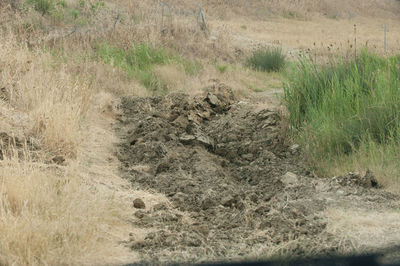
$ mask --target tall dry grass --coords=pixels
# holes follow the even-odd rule
[[[18,43],[14,34],[3,34],[0,44],[0,84],[2,96],[0,102],[2,136],[10,137],[15,136],[20,144],[15,146],[4,143],[2,152],[3,158],[0,162],[0,265],[71,265],[116,263],[130,253],[117,243],[127,236],[130,229],[126,220],[130,212],[127,199],[121,199],[118,189],[112,190],[104,189],[99,183],[112,182],[106,178],[116,179],[111,170],[107,170],[108,176],[103,176],[92,170],[97,167],[104,169],[106,164],[103,157],[112,157],[105,148],[100,155],[92,152],[95,147],[84,146],[93,131],[101,127],[102,113],[92,110],[101,110],[103,105],[110,105],[109,101],[97,101],[98,90],[92,87],[87,79],[71,76],[67,68],[59,64],[47,53],[40,49],[29,50],[25,44]],[[112,144],[112,132],[110,128],[102,137],[101,142],[106,146]],[[52,160],[57,157],[63,159],[56,164]],[[97,121],[91,127],[89,121]]]
[[[226,19],[234,19],[241,16],[245,16],[254,19],[264,19],[276,16],[283,16],[289,18],[294,18],[309,19],[315,17],[319,17],[323,16],[331,18],[351,18],[357,16],[362,16],[378,18],[388,18],[386,17],[398,18],[400,8],[398,3],[394,0],[353,0],[349,1],[341,0],[336,1],[322,0],[307,0],[303,1],[293,0],[275,0],[267,1],[259,0],[249,1],[233,0],[235,1],[227,0],[218,1],[212,0],[203,0],[201,1],[196,1],[202,5],[208,13],[215,17]],[[168,2],[178,5],[183,2],[179,0],[170,0]],[[195,1],[184,1],[187,6],[192,5]]]

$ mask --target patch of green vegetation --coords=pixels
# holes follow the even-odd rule
[[[176,58],[178,59],[177,62],[178,64],[182,64],[184,68],[186,74],[187,74],[190,76],[194,76],[198,74],[203,68],[202,64],[200,62],[191,60],[183,59],[179,57]]]
[[[288,82],[284,88],[284,98],[289,114],[290,124],[309,156],[316,161],[327,160],[364,153],[366,158],[374,158],[376,154],[370,154],[384,147],[395,146],[399,157],[400,131],[400,57],[383,58],[370,53],[364,50],[357,59],[350,62],[339,61],[329,66],[317,67],[304,58],[289,73]]]
[[[74,2],[68,2],[65,0],[26,0],[26,4],[33,6],[35,10],[39,12],[43,15],[47,15],[51,17],[53,22],[60,23],[58,22],[66,23],[70,23],[76,26],[82,26],[90,24],[93,14],[97,13],[100,9],[105,7],[105,2],[101,0],[96,1],[88,2],[84,0],[77,0]]]
[[[52,0],[27,0],[28,3],[32,5],[35,9],[35,10],[39,12],[43,15],[49,14],[54,8],[54,1]]]
[[[62,8],[67,8],[67,2],[64,0],[60,0],[62,1],[59,1],[55,4],[58,6]]]
[[[221,73],[225,73],[227,71],[228,67],[228,65],[216,65],[217,70]]]
[[[250,67],[256,70],[270,72],[274,71],[277,72],[281,70],[285,67],[286,61],[286,56],[283,52],[281,47],[268,47],[267,48],[263,48],[255,51],[247,60],[246,64]]]
[[[175,64],[183,64],[186,73],[195,75],[198,72],[201,66],[199,63],[189,61],[181,58],[177,55],[168,51],[161,47],[153,47],[144,43],[137,43],[128,49],[123,49],[106,43],[98,44],[97,50],[97,57],[105,63],[113,65],[122,69],[127,73],[128,77],[134,77],[147,88],[152,90],[154,92],[161,92],[166,90],[166,86],[160,81],[154,73],[154,67],[158,65]]]
[[[78,0],[78,4],[80,8],[85,8],[86,4],[86,1],[84,0]]]
[[[78,10],[73,8],[74,9],[70,9],[69,11],[69,15],[75,20],[78,19],[78,18],[81,14],[82,13]]]
[[[90,8],[91,12],[95,13],[99,11],[100,9],[105,7],[105,2],[103,1],[99,1],[95,3],[90,3]]]

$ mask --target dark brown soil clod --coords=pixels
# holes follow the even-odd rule
[[[136,198],[133,202],[133,207],[139,209],[144,209],[146,208],[145,204],[142,199],[138,198]]]

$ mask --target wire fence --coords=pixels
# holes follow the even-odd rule
[[[155,3],[146,8],[145,13],[142,12],[140,20],[144,20],[156,28],[158,28],[161,34],[166,34],[173,31],[174,25],[179,24],[194,31],[200,31],[209,36],[209,30],[207,25],[205,13],[202,7],[197,2],[191,10],[187,9],[178,8],[164,2],[158,3],[160,4]],[[54,36],[71,37],[79,34],[84,35],[103,35],[116,30],[120,24],[132,24],[132,26],[137,26],[141,22],[136,22],[135,19],[136,15],[126,11],[122,11],[120,7],[117,7],[113,10],[106,10],[100,11],[97,17],[101,18],[93,22],[88,26],[82,26],[76,25],[64,28],[55,28],[49,32],[49,36]]]

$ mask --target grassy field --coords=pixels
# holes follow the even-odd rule
[[[193,95],[216,80],[228,84],[240,99],[273,88],[279,88],[285,80],[285,99],[293,132],[310,161],[320,173],[329,176],[351,170],[364,171],[370,167],[389,190],[399,191],[399,79],[398,56],[383,57],[371,52],[359,52],[356,61],[343,60],[327,67],[320,64],[334,53],[326,48],[327,44],[314,44],[324,35],[334,40],[334,28],[343,28],[335,45],[340,46],[352,56],[354,51],[348,47],[353,40],[353,15],[359,26],[359,48],[369,40],[374,52],[382,52],[382,30],[377,26],[384,22],[390,27],[389,55],[397,53],[395,44],[400,40],[398,22],[400,5],[394,1],[338,1],[333,4],[328,1],[250,1],[198,1],[207,16],[208,32],[201,30],[195,16],[175,14],[164,18],[162,26],[158,2],[121,0],[6,0],[0,2],[0,113],[1,117],[0,206],[0,265],[76,265],[133,261],[135,253],[118,245],[134,229],[129,222],[132,198],[138,193],[119,177],[114,145],[117,139],[111,127],[117,114],[119,97],[129,95],[158,95],[181,90]],[[259,45],[277,44],[291,61],[286,66],[287,70],[267,73],[247,65],[246,60]],[[196,13],[195,1],[168,1],[172,6]],[[308,57],[297,63],[288,55],[311,49]],[[367,34],[367,25],[373,25],[373,30]]]

